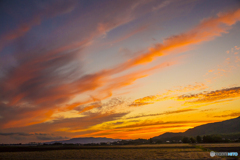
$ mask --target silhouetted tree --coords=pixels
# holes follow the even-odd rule
[[[191,143],[196,143],[196,139],[192,137],[190,139]]]
[[[182,140],[183,143],[189,143],[190,142],[188,137],[184,137]]]
[[[205,135],[207,136],[203,136],[203,142],[206,143],[218,143],[223,141],[221,136],[219,135]]]
[[[201,135],[200,137],[199,134],[196,138],[196,141],[199,143],[203,142],[202,141]]]

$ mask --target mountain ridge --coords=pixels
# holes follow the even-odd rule
[[[240,132],[240,115],[239,117],[223,121],[219,122],[210,123],[198,126],[195,127],[187,130],[188,131],[182,132],[176,132],[178,133],[168,132],[164,133],[158,136],[152,137],[155,139],[164,139],[168,138],[177,137],[179,138],[185,136],[194,136],[201,135],[199,136],[214,134],[227,134],[236,133]]]

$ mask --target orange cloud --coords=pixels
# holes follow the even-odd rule
[[[182,110],[171,111],[167,111],[167,112],[152,114],[142,115],[126,118],[128,119],[139,118],[153,116],[167,115],[172,114],[182,113],[191,111],[195,111],[198,109],[180,109]]]
[[[197,90],[201,90],[207,88],[207,86],[205,84],[201,83],[197,83],[194,85],[190,85],[183,87],[178,87],[178,89],[170,90],[168,90],[168,91],[164,93],[159,95],[149,96],[144,97],[139,99],[133,100],[135,101],[128,106],[136,106],[134,107],[138,106],[152,104],[159,101],[163,101],[169,99],[175,99],[178,97],[174,95],[170,95],[174,93],[188,92]]]
[[[180,130],[185,131],[190,128],[200,125],[212,122],[215,122],[213,121],[171,121],[167,122],[159,121],[139,121],[141,122],[133,123],[129,122],[125,122],[126,125],[113,125],[115,126],[109,125],[104,125],[104,127],[100,126],[97,128],[93,126],[93,128],[89,128],[90,132],[92,129],[92,132],[83,135],[81,135],[86,137],[93,136],[95,137],[102,136],[126,138],[135,138],[133,139],[139,138],[140,133],[142,138],[142,134],[146,134],[146,137],[144,135],[144,138],[151,138],[149,137],[155,136],[167,131],[171,131],[176,129]]]
[[[184,105],[197,104],[202,104],[207,105],[205,104],[221,103],[223,102],[235,100],[236,98],[240,97],[240,87],[235,87],[231,88],[228,88],[220,90],[213,91],[209,92],[205,91],[201,93],[195,94],[185,94],[178,96],[174,95],[170,95],[168,94],[174,93],[174,90],[170,90],[164,94],[152,96],[148,96],[138,99],[137,99],[129,105],[134,107],[144,105],[152,104],[159,101],[163,101],[169,99],[171,99],[179,101],[185,101]],[[185,88],[179,90],[175,90],[175,91],[180,93],[183,92],[187,92],[196,90],[201,89],[205,89],[205,88],[204,84],[202,87],[200,84],[200,86]],[[168,114],[166,113],[161,113],[160,115],[165,114]],[[191,90],[188,89],[191,88]],[[154,117],[155,114],[153,114]],[[159,115],[159,114],[157,114],[155,115]]]
[[[184,103],[186,104],[190,104],[207,103],[218,102],[220,100],[235,100],[232,98],[235,98],[240,97],[240,87],[235,87],[231,88],[228,88],[220,90],[213,91],[209,92],[197,93],[199,94],[182,95],[178,97],[178,100],[184,101],[188,101]]]
[[[86,107],[79,112],[79,114],[90,110],[96,108],[101,107],[101,104],[97,103],[93,104],[92,104]]]
[[[202,90],[208,88],[205,84],[201,83],[195,83],[195,85],[191,85],[185,86],[184,87],[180,86],[179,89],[169,90],[168,89],[168,93],[181,92],[188,92],[198,90]]]
[[[205,41],[208,41],[213,39],[218,36],[221,36],[222,33],[226,33],[230,28],[227,26],[230,26],[234,24],[238,21],[240,20],[240,9],[233,11],[224,14],[220,14],[217,16],[219,17],[206,19],[203,21],[198,25],[189,31],[178,35],[167,38],[162,44],[156,44],[154,48],[149,49],[149,51],[133,59],[125,64],[127,66],[135,66],[141,64],[148,63],[152,61],[156,58],[160,56],[163,56],[172,53],[177,54],[175,53],[179,53],[179,50],[184,47],[189,47],[192,45],[199,44]]]
[[[3,128],[5,128],[20,127],[32,125],[44,122],[50,119],[48,118],[54,113],[53,110],[47,110],[42,108],[34,111],[26,111],[22,113],[20,111],[18,117],[22,117],[21,119],[13,120],[10,121],[3,124],[2,127]]]
[[[240,112],[232,112],[234,113],[222,115],[218,116],[213,116],[216,117],[236,117],[240,116]]]

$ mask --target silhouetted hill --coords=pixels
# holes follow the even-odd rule
[[[78,143],[83,144],[94,143],[98,143],[105,142],[103,143],[112,142],[120,141],[122,139],[115,139],[102,137],[100,138],[88,137],[84,137],[82,138],[73,138],[68,140],[58,141],[46,142],[46,144],[52,144],[57,142],[58,143],[74,144]]]
[[[209,134],[222,134],[240,132],[240,117],[237,118],[228,120],[220,122],[206,124],[204,125],[198,126],[194,128],[187,130],[187,131],[183,133],[190,136],[204,135]]]
[[[217,134],[225,134],[240,133],[240,117],[236,118],[220,122],[210,123],[195,127],[184,132],[175,133],[167,132],[161,135],[152,138],[157,139],[163,139],[163,140],[167,139],[171,140],[174,136],[174,139],[180,139],[185,136],[195,136],[200,135],[200,136],[204,135]]]

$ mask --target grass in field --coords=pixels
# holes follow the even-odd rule
[[[23,152],[4,152],[0,153],[0,159],[14,159],[18,160],[29,159],[53,159],[64,160],[69,159],[73,160],[74,159],[113,159],[117,160],[128,159],[207,159],[211,158],[209,152],[205,152],[198,148],[193,147],[191,148],[180,148],[182,147],[174,148],[175,147],[170,148],[166,148],[162,147],[163,148],[151,149],[140,149],[142,148],[136,149],[86,149],[64,150],[45,151]],[[217,157],[214,158],[217,159]]]
[[[240,153],[240,144],[238,143],[212,143],[206,144],[204,143],[200,144],[202,143],[195,145],[195,147],[200,149],[204,151],[207,151],[209,153],[210,151],[221,152],[238,152],[239,155]],[[224,159],[228,160],[229,159],[236,159],[240,158],[240,155],[236,156],[238,157],[222,156],[218,158],[220,158],[224,160]]]
[[[240,147],[240,143],[199,143],[201,144],[197,144],[202,146],[205,147]]]

